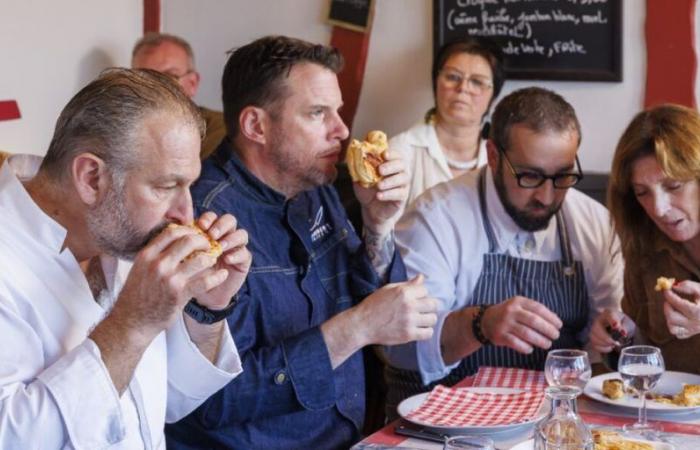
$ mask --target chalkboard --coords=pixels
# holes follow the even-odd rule
[[[497,41],[504,51],[507,78],[514,79],[570,80],[603,81],[622,81],[622,9],[621,0],[434,0],[434,48],[435,52],[443,44],[462,36],[487,36]]]
[[[371,21],[373,8],[373,0],[330,0],[330,4],[328,20],[332,24],[357,31],[364,31],[368,29]]]

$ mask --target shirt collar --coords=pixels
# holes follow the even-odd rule
[[[22,183],[34,177],[38,171],[42,158],[35,155],[14,154],[0,167],[0,207],[6,211],[7,217],[17,224],[20,229],[25,230],[28,236],[33,236],[36,242],[48,248],[52,253],[59,254],[63,249],[67,233],[66,229],[43,211],[33,200]]]
[[[534,240],[534,245],[531,251],[536,254],[543,246],[547,240],[556,237],[556,220],[553,216],[545,229],[534,232],[525,231],[519,227],[505,209],[496,189],[492,171],[487,165],[484,169],[486,173],[486,203],[487,214],[493,229],[497,243],[498,251],[503,253],[506,249],[525,243],[530,239]]]
[[[238,183],[241,188],[246,190],[247,194],[259,201],[271,204],[281,205],[286,203],[287,199],[284,195],[267,185],[246,168],[238,155],[237,151],[228,137],[222,141],[216,151],[215,156],[217,162],[228,176],[231,179]]]

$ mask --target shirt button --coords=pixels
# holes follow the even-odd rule
[[[275,384],[280,385],[286,382],[287,380],[287,376],[284,370],[279,370],[275,375],[274,380]]]

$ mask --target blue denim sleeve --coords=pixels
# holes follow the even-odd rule
[[[194,413],[204,428],[215,429],[247,421],[252,421],[297,412],[303,410],[319,410],[331,407],[336,401],[336,392],[331,364],[325,342],[318,327],[311,328],[283,340],[277,345],[264,347],[255,345],[255,331],[252,326],[253,318],[248,318],[249,325],[245,324],[245,311],[230,318],[229,323],[242,360],[243,372],[223,389],[212,396]],[[246,299],[241,296],[239,302],[245,303]]]

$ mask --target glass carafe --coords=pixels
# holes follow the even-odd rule
[[[577,413],[576,402],[576,397],[580,394],[581,390],[577,388],[568,386],[550,386],[545,389],[546,398],[551,402],[551,409],[547,416],[538,423],[535,430],[535,450],[592,450],[594,447],[592,435],[589,429]]]

